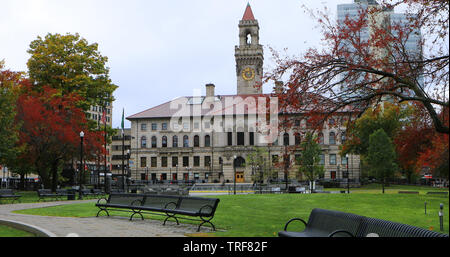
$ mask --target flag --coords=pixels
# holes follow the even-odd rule
[[[121,124],[122,128],[122,135],[124,132],[124,109],[123,107],[122,120]]]
[[[101,120],[103,124],[106,124],[106,113],[105,109],[107,108],[103,108],[102,119]]]

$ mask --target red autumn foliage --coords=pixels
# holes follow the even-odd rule
[[[28,163],[42,179],[45,186],[49,186],[51,178],[52,189],[56,189],[58,166],[63,162],[68,160],[74,156],[79,156],[80,148],[80,132],[84,131],[84,159],[91,159],[95,157],[95,154],[102,151],[102,136],[101,132],[95,131],[89,131],[86,118],[82,109],[75,105],[81,98],[73,93],[63,96],[56,90],[49,87],[44,87],[39,91],[33,91],[33,85],[27,80],[21,81],[21,94],[18,99],[16,121],[21,124],[19,136],[19,144],[25,146],[25,150],[20,158],[23,161]]]

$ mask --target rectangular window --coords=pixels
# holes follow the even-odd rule
[[[329,164],[332,165],[336,165],[336,154],[330,154],[329,156],[330,160],[329,158]]]
[[[325,163],[325,158],[324,154],[320,154],[320,159],[319,163],[320,165],[324,165]]]
[[[162,130],[167,130],[167,123],[162,123]]]
[[[151,128],[153,131],[157,130],[157,123],[152,123],[151,126]]]
[[[147,162],[147,158],[146,157],[142,157],[140,158],[141,162],[141,167],[146,167],[147,165],[146,160]]]
[[[227,135],[227,140],[228,146],[232,146],[232,132],[228,132]]]
[[[347,158],[344,156],[342,156],[341,159],[341,164],[343,165],[347,165]]]
[[[183,167],[188,167],[189,165],[189,156],[183,156]]]
[[[157,167],[157,158],[155,157],[151,157],[151,167]]]
[[[209,156],[205,156],[204,159],[204,166],[206,167],[210,167],[211,165],[211,157]]]
[[[142,123],[141,126],[141,131],[146,131],[147,129],[147,124],[146,123]]]
[[[194,156],[194,167],[196,167],[200,166],[200,157],[198,156]]]
[[[244,145],[245,141],[244,140],[244,132],[237,132],[237,145]]]
[[[254,132],[249,132],[249,145],[254,145]]]
[[[167,167],[167,158],[168,157],[165,156],[161,157],[161,167]]]
[[[178,163],[178,157],[176,156],[172,156],[172,167],[177,167]]]

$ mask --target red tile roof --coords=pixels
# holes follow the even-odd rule
[[[250,5],[249,2],[247,6],[244,14],[242,20],[255,20],[255,19]]]

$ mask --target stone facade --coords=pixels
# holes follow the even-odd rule
[[[128,117],[131,123],[131,155],[134,160],[134,165],[131,172],[133,179],[166,180],[195,180],[199,182],[225,182],[250,183],[255,182],[256,168],[248,163],[247,158],[258,147],[264,149],[265,170],[271,171],[273,179],[284,179],[284,168],[279,167],[274,160],[282,158],[287,149],[299,144],[295,134],[300,131],[300,138],[308,129],[305,117],[300,114],[290,113],[290,119],[295,120],[295,127],[279,133],[278,118],[278,108],[269,112],[271,116],[267,117],[267,110],[260,108],[275,99],[271,94],[262,94],[261,87],[254,87],[255,84],[261,83],[263,59],[262,47],[259,43],[259,27],[248,4],[243,18],[239,24],[240,45],[236,47],[237,95],[215,95],[213,84],[206,84],[206,96],[184,97],[162,104]],[[348,117],[348,113],[338,113],[329,118],[322,131],[318,135],[322,134],[323,164],[325,168],[324,179],[343,178],[343,171],[347,171],[347,158],[341,158],[339,154],[339,146],[345,138],[345,128],[343,124],[343,117]],[[360,171],[360,161],[358,156],[349,155],[350,178],[358,178]],[[302,179],[301,175],[297,174],[298,167],[294,160],[288,169],[290,178]],[[288,159],[293,160],[302,152],[290,149]],[[251,41],[247,41],[247,36],[251,34]],[[246,68],[252,69],[245,73]]]

